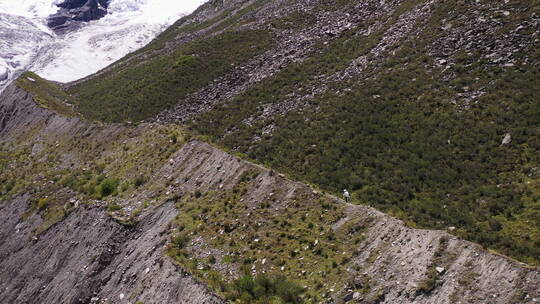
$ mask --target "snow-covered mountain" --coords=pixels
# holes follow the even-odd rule
[[[101,5],[104,1],[96,2],[100,11],[105,13],[96,20],[87,21],[74,17],[69,26],[60,31],[49,28],[51,17],[69,13],[72,6],[62,5],[69,0],[0,0],[0,92],[23,71],[31,70],[48,79],[63,82],[72,81],[94,73],[131,52],[143,46],[183,15],[189,13],[205,1],[203,0],[109,0],[106,8]],[[90,5],[91,0],[76,0],[84,5]],[[71,10],[73,14],[81,12]]]

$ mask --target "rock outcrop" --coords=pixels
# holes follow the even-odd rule
[[[48,17],[47,24],[50,28],[58,32],[62,32],[67,30],[70,27],[76,26],[77,22],[86,22],[99,19],[106,16],[109,0],[67,0],[57,5],[60,8],[58,12]]]

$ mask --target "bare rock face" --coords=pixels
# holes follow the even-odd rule
[[[163,246],[168,236],[164,231],[176,213],[173,202],[157,208],[135,227],[125,227],[109,217],[100,206],[80,208],[69,216],[60,224],[53,227],[38,237],[33,237],[32,231],[42,220],[36,215],[26,221],[19,220],[29,204],[30,195],[23,195],[3,204],[4,208],[0,210],[0,218],[4,224],[0,230],[0,255],[1,259],[0,292],[5,303],[132,303],[127,295],[145,303],[222,303],[220,299],[208,291],[206,287],[181,271],[163,254]]]
[[[108,0],[67,0],[57,5],[60,9],[56,14],[49,16],[47,23],[50,28],[58,32],[66,31],[70,27],[76,26],[80,22],[86,22],[99,19],[105,16],[107,12]]]

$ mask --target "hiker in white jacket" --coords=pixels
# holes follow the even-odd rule
[[[349,192],[345,189],[343,191],[343,196],[346,202],[348,202],[350,198],[350,196]]]

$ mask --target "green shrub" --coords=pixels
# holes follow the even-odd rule
[[[37,201],[37,206],[39,210],[43,210],[46,209],[50,201],[50,199],[48,198],[42,198]]]
[[[118,179],[110,178],[106,178],[105,180],[104,178],[96,188],[97,197],[99,198],[103,198],[107,196],[112,195],[116,193],[116,190],[119,184],[119,180]]]
[[[135,178],[133,183],[135,187],[136,188],[137,188],[145,184],[148,180],[148,178],[147,177],[143,175],[140,175]]]
[[[233,293],[229,295],[228,299],[232,301],[239,299],[244,303],[271,303],[277,301],[280,303],[290,303],[292,304],[301,303],[301,296],[304,291],[304,289],[296,283],[289,280],[283,276],[278,276],[260,275],[255,278],[246,274],[233,282],[231,288]]]
[[[189,243],[190,239],[187,235],[181,234],[180,234],[173,238],[172,242],[172,246],[176,249],[182,249]]]
[[[121,210],[123,208],[115,202],[110,202],[107,206],[108,211],[112,212]]]
[[[438,284],[438,280],[439,276],[438,273],[434,267],[430,267],[428,270],[427,274],[427,278],[420,282],[417,289],[417,293],[422,293],[427,294],[434,290],[435,288]]]

